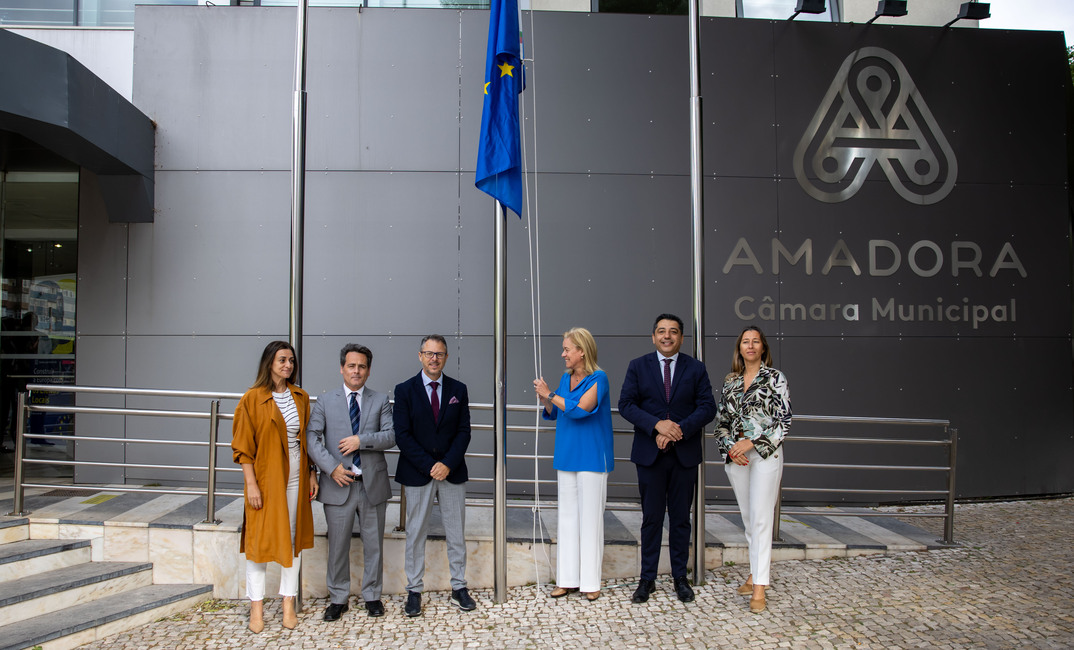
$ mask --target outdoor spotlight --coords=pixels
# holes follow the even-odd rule
[[[801,13],[820,14],[825,12],[825,0],[797,0],[797,3],[795,12],[788,20],[792,20]]]
[[[878,18],[883,16],[886,17],[901,17],[907,15],[907,0],[880,0],[874,17],[868,20],[866,24],[870,24]]]
[[[961,19],[978,20],[986,19],[990,17],[990,3],[971,1],[962,3],[958,16],[948,23],[944,25],[945,29]]]

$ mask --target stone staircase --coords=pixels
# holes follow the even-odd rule
[[[212,585],[168,584],[153,584],[153,564],[146,562],[93,562],[92,543],[87,540],[57,539],[30,539],[28,519],[10,519],[0,523],[0,650],[35,647],[50,648],[71,648],[127,630],[190,608],[212,595]]]

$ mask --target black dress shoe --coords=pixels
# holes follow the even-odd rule
[[[677,597],[681,601],[685,603],[692,602],[695,595],[686,576],[682,576],[674,579],[674,585]]]
[[[419,592],[408,591],[407,601],[405,605],[404,612],[408,617],[415,617],[421,615],[422,611],[421,600],[421,593]]]
[[[477,606],[475,602],[468,593],[468,589],[466,587],[456,590],[452,590],[450,599],[462,610],[465,611],[470,611],[475,610]]]
[[[378,617],[383,616],[385,612],[383,604],[379,599],[377,600],[369,601],[365,601],[365,607],[370,617]]]
[[[349,607],[346,603],[342,604],[330,603],[324,612],[323,621],[335,621],[340,619],[343,614],[349,611]]]
[[[639,604],[647,602],[650,596],[656,589],[654,580],[641,579],[637,588],[633,594],[632,599],[632,603]]]

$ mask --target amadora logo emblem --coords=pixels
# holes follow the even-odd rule
[[[956,180],[957,165],[954,153],[902,62],[892,53],[879,47],[865,47],[853,52],[845,59],[796,149],[793,162],[795,174],[802,188],[812,197],[827,203],[842,202],[854,196],[863,184],[874,164],[878,164],[897,193],[911,203],[925,205],[939,202],[949,194]]]

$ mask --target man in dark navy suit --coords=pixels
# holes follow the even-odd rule
[[[408,595],[404,611],[408,617],[422,614],[421,597],[425,567],[425,550],[428,520],[434,496],[439,504],[445,532],[452,591],[451,600],[463,611],[475,610],[476,604],[468,593],[465,577],[466,552],[464,528],[466,482],[468,477],[464,456],[471,438],[467,388],[464,384],[443,374],[448,355],[444,336],[434,334],[423,337],[418,355],[424,369],[414,377],[396,386],[393,418],[396,443],[400,451],[395,480],[405,487],[407,525],[405,563]]]
[[[683,602],[692,602],[694,594],[686,575],[691,527],[689,516],[695,490],[698,466],[702,460],[703,427],[714,419],[717,410],[705,364],[679,351],[683,341],[683,321],[673,314],[662,314],[655,319],[652,338],[656,351],[632,360],[625,376],[618,405],[620,414],[633,425],[635,432],[631,458],[637,469],[643,516],[641,532],[641,580],[631,599],[635,603],[645,603],[655,588],[665,511],[669,522],[669,556],[676,596]]]

